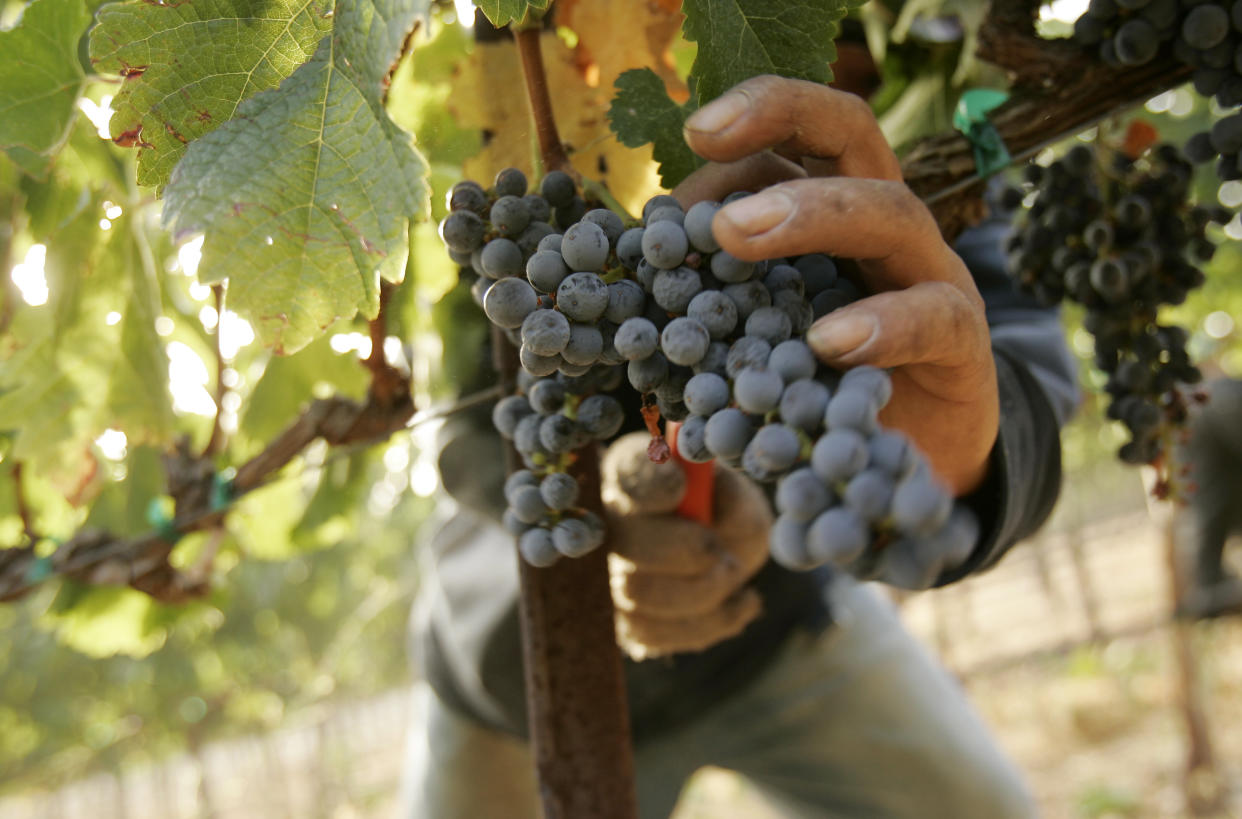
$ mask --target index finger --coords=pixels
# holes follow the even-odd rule
[[[901,181],[901,168],[867,103],[856,95],[811,82],[764,75],[746,80],[696,112],[685,123],[684,136],[691,149],[701,157],[720,162],[729,162],[769,149],[826,161],[836,175]]]

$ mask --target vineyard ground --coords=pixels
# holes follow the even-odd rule
[[[958,674],[1004,746],[1028,774],[1047,818],[1130,817],[1141,819],[1184,816],[1182,781],[1186,742],[1177,702],[1172,633],[1166,623],[1168,592],[1161,533],[1144,514],[1134,512],[1077,529],[1063,526],[1012,553],[995,571],[943,590],[912,596],[901,603],[907,625]],[[107,819],[297,817],[387,817],[395,814],[404,728],[411,716],[406,692],[394,691],[373,700],[343,704],[276,733],[209,745],[196,757],[180,756],[161,766],[84,780],[53,793],[0,799],[0,815],[9,819]],[[1242,622],[1224,621],[1196,626],[1193,634],[1218,768],[1232,791],[1242,791],[1242,733],[1230,727],[1242,724]],[[745,782],[725,772],[708,769],[692,780],[675,819],[777,819]],[[1236,799],[1220,816],[1242,816],[1242,802]]]

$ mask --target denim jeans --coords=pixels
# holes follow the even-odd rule
[[[805,630],[792,634],[780,655],[760,677],[694,723],[634,748],[641,819],[665,819],[673,810],[684,782],[700,767],[711,764],[743,775],[782,816],[916,819],[1022,819],[1036,815],[1034,804],[1019,774],[999,750],[960,687],[905,630],[892,607],[872,589],[841,577],[829,592],[835,623],[820,632]],[[532,819],[539,815],[532,762],[524,742],[473,723],[441,704],[427,685],[420,685],[410,734],[402,810],[409,819]]]

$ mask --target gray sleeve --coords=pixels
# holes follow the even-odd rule
[[[998,436],[990,457],[988,473],[982,485],[963,500],[977,513],[981,524],[981,539],[966,562],[940,576],[937,585],[943,585],[994,565],[1012,545],[1035,532],[1051,513],[1059,493],[1061,478],[1060,429],[1071,417],[1079,401],[1075,363],[1066,345],[1058,309],[1043,306],[1017,291],[1006,271],[1001,245],[1006,224],[995,219],[964,235],[957,249],[973,273],[986,304],[999,387],[1000,421]]]

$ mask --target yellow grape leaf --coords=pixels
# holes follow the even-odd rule
[[[572,30],[577,39],[575,59],[589,85],[611,89],[617,77],[629,69],[650,67],[664,82],[672,99],[683,104],[688,97],[688,90],[677,74],[671,50],[679,35],[684,17],[679,2],[651,2],[647,0],[562,0],[557,9],[557,24]]]
[[[626,148],[611,134],[606,116],[612,94],[611,80],[592,87],[579,69],[573,50],[551,32],[542,35],[543,57],[560,138],[568,147],[573,165],[584,177],[602,182],[632,214],[660,187],[649,145],[639,149]],[[512,166],[532,175],[533,131],[516,47],[512,41],[478,43],[454,80],[449,106],[462,127],[481,129],[488,136],[481,152],[463,163],[465,176],[488,186],[497,170]],[[497,94],[498,78],[502,79],[509,92]]]

